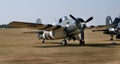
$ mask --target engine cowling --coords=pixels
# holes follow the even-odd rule
[[[117,34],[117,30],[114,28],[108,28],[105,32],[104,30],[104,34]]]
[[[115,32],[115,30],[116,29],[112,28],[107,29],[110,31],[108,32]]]

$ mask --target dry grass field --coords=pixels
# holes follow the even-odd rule
[[[42,44],[40,40],[38,40],[35,34],[23,34],[24,31],[28,31],[25,29],[3,29],[5,30],[0,30],[0,64],[120,64],[120,40],[109,41],[109,37],[111,36],[104,35],[100,32],[96,32],[94,33],[90,31],[92,30],[86,30],[85,35],[86,45],[84,46],[78,46],[78,41],[70,41],[67,46],[61,46],[60,42],[62,41],[60,40],[48,41],[47,40],[45,44]],[[116,45],[113,45],[112,42],[116,42]]]

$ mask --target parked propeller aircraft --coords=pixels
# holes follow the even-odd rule
[[[93,32],[98,31],[103,31],[103,33],[111,36],[110,40],[113,40],[113,36],[116,35],[116,38],[119,39],[120,39],[120,16],[115,18],[114,21],[111,19],[111,16],[107,16],[106,19],[106,24],[107,28],[102,30],[93,30]]]
[[[8,25],[16,27],[25,28],[30,28],[39,30],[34,32],[37,33],[38,33],[38,38],[44,40],[42,41],[44,44],[45,40],[63,39],[61,43],[63,46],[67,45],[67,40],[79,40],[80,44],[80,45],[84,45],[85,44],[84,37],[84,31],[86,27],[86,23],[87,23],[93,19],[93,17],[88,18],[86,21],[81,18],[77,18],[70,14],[69,16],[71,17],[69,18],[65,16],[64,18],[60,18],[59,21],[54,23],[54,25],[50,24],[42,24],[40,19],[37,20],[37,23],[30,23],[26,22],[14,21],[8,24]],[[80,36],[77,35],[80,34]]]

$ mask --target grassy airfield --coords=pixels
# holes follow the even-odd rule
[[[0,30],[0,64],[120,64],[120,40],[109,41],[109,37],[111,36],[103,35],[102,32],[91,32],[91,30],[86,30],[85,35],[86,45],[84,46],[78,46],[79,42],[77,41],[70,41],[67,46],[61,46],[60,42],[62,41],[60,40],[48,41],[44,44],[41,43],[41,40],[38,40],[36,36],[36,34],[23,34],[24,31],[27,31],[27,29],[3,29],[5,30]],[[113,45],[112,42],[116,42],[116,45]]]

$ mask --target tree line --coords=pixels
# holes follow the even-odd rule
[[[17,27],[10,26],[6,24],[2,24],[1,26],[0,24],[0,28],[15,28]]]

